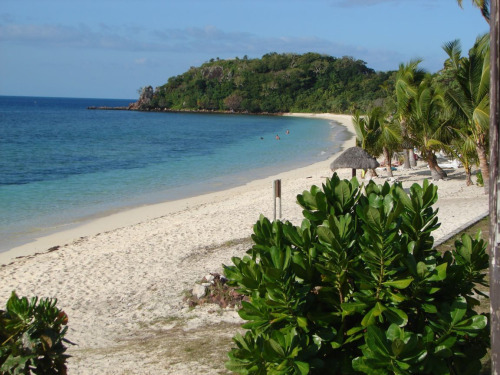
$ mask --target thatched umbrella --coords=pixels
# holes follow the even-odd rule
[[[379,164],[377,160],[363,149],[359,147],[352,147],[347,149],[337,158],[331,163],[330,167],[332,171],[342,168],[352,168],[352,176],[354,177],[356,174],[356,169],[373,169],[378,168]]]

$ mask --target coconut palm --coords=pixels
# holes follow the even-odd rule
[[[378,156],[382,151],[376,147],[378,147],[374,139],[374,131],[377,127],[373,119],[365,116],[362,116],[359,111],[356,111],[352,118],[354,128],[356,135],[356,146],[363,148],[366,151],[373,156]],[[376,170],[372,170],[372,175],[377,176]]]
[[[403,140],[403,144],[405,164],[404,163],[405,168],[414,167],[415,165],[415,160],[413,154],[413,146],[411,143],[411,138],[407,124],[407,120],[412,102],[415,98],[418,88],[418,84],[421,82],[425,75],[425,71],[418,66],[422,60],[418,59],[415,59],[406,64],[400,64],[396,76],[395,90],[396,100],[396,108],[397,116],[401,125],[401,132]]]
[[[365,116],[360,116],[359,113],[355,114],[353,121],[357,137],[360,147],[364,148],[367,152],[375,156],[383,154],[386,161],[386,168],[388,176],[393,177],[391,161],[393,153],[399,148],[402,139],[401,136],[400,126],[389,118],[381,107],[375,107]]]
[[[472,179],[472,167],[478,164],[477,154],[475,148],[475,144],[474,140],[467,131],[459,131],[460,136],[452,141],[451,145],[453,152],[455,156],[462,164],[464,168],[466,176],[466,185],[469,186],[473,184]]]
[[[457,138],[457,129],[456,122],[452,121],[450,116],[447,115],[445,103],[443,95],[439,88],[433,84],[431,75],[427,75],[418,87],[415,98],[410,107],[407,125],[412,142],[418,147],[421,152],[422,157],[427,161],[433,179],[438,180],[447,177],[446,173],[440,168],[437,161],[436,152],[443,150],[448,152],[452,152],[449,146],[453,138]]]
[[[376,156],[380,154],[380,150],[375,149],[375,143],[370,139],[374,137],[372,134],[375,129],[375,125],[372,119],[366,116],[361,115],[359,111],[356,111],[352,118],[354,128],[356,135],[356,146],[361,147],[370,154]]]
[[[446,93],[447,102],[457,115],[464,121],[467,126],[468,131],[474,140],[477,154],[486,189],[488,189],[488,183],[489,169],[487,159],[489,124],[490,99],[489,96],[490,82],[489,55],[489,33],[478,37],[473,47],[470,49],[468,57],[461,57],[461,49],[460,42],[457,40],[445,44],[443,48],[449,56],[457,86],[449,88]]]
[[[488,0],[472,0],[472,4],[481,10],[481,14],[488,23],[490,19],[490,10],[489,12],[490,6],[490,1]],[[462,0],[457,0],[458,5],[462,8]]]

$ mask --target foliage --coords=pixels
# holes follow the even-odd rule
[[[462,163],[466,176],[466,185],[468,186],[472,185],[472,167],[477,166],[479,162],[474,140],[466,126],[463,126],[458,129],[458,133],[459,137],[452,140],[451,145],[450,144],[454,157]]]
[[[486,21],[487,22],[489,22],[490,18],[490,1],[488,0],[472,0],[472,4],[478,8],[479,8],[483,17]],[[457,0],[457,4],[458,3],[461,8],[462,6],[462,0]]]
[[[462,49],[458,40],[447,43],[442,47],[449,56],[448,65],[456,84],[450,86],[446,92],[447,103],[454,112],[462,126],[462,132],[474,140],[479,162],[484,178],[488,179],[489,171],[487,159],[489,128],[490,97],[489,92],[490,88],[489,49],[489,34],[485,34],[477,38],[467,57],[461,57]]]
[[[458,137],[457,124],[448,114],[443,93],[441,89],[430,75],[426,75],[416,88],[415,95],[412,99],[408,113],[407,126],[409,130],[409,137],[414,145],[418,147],[422,154],[422,156],[427,162],[433,178],[438,179],[446,177],[446,173],[437,165],[436,151],[444,150],[450,154],[451,150],[449,146],[453,139]]]
[[[477,185],[480,186],[484,186],[483,176],[482,175],[481,171],[479,170],[476,175],[477,181]]]
[[[262,215],[254,227],[253,246],[243,258],[232,258],[233,265],[224,267],[229,283],[239,286],[239,291],[249,297],[239,312],[245,322],[246,334],[233,337],[236,346],[228,354],[230,359],[225,365],[232,371],[243,374],[476,374],[489,343],[488,316],[476,314],[472,309],[478,302],[475,298],[475,283],[484,284],[484,270],[489,266],[484,241],[464,235],[454,251],[441,254],[434,250],[432,232],[439,227],[437,212],[431,207],[437,200],[437,187],[425,181],[422,186],[415,183],[407,194],[400,184],[377,185],[371,182],[361,187],[356,179],[341,181],[335,173],[320,189],[316,186],[296,197],[303,210],[304,220],[299,227],[288,222],[270,221]]]
[[[5,374],[66,374],[66,360],[69,356],[65,354],[66,348],[64,344],[70,342],[64,339],[67,329],[66,325],[68,320],[67,315],[55,306],[58,301],[46,298],[39,300],[35,297],[29,300],[25,297],[19,298],[14,291],[7,302],[5,311],[0,310],[0,373]]]
[[[316,53],[296,54],[287,54],[269,53],[258,59],[239,58],[227,60],[212,60],[198,67],[192,67],[183,74],[170,78],[166,84],[156,89],[151,104],[151,109],[229,111],[254,113],[265,112],[271,113],[284,112],[345,112],[356,108],[365,109],[369,108],[372,102],[386,98],[387,94],[380,86],[391,77],[391,73],[376,72],[366,66],[366,62],[348,57],[337,58]]]
[[[416,59],[406,64],[401,63],[395,75],[395,79],[393,93],[391,103],[389,107],[389,112],[393,118],[396,118],[399,123],[401,129],[400,131],[402,139],[401,146],[404,152],[404,168],[410,168],[417,165],[413,157],[413,150],[415,146],[411,139],[412,132],[407,122],[411,112],[411,105],[415,99],[416,92],[416,88],[423,79],[425,75],[425,71],[418,66],[422,60]]]
[[[392,176],[391,161],[393,153],[399,149],[402,141],[401,129],[400,124],[396,122],[392,116],[388,116],[382,107],[373,107],[366,116],[360,116],[358,111],[353,117],[353,123],[356,134],[357,144],[371,154],[377,158],[383,152],[387,165],[388,176]]]

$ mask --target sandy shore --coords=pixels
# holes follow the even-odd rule
[[[68,366],[71,374],[224,374],[225,353],[231,344],[230,339],[238,328],[239,318],[233,310],[221,310],[212,306],[190,309],[184,301],[185,292],[209,272],[221,272],[222,264],[230,264],[232,256],[242,256],[248,247],[248,238],[260,213],[272,219],[273,215],[272,181],[282,179],[282,218],[297,224],[302,220],[301,209],[295,202],[295,196],[313,185],[320,185],[331,173],[329,166],[335,155],[330,160],[249,183],[244,186],[193,198],[143,207],[110,216],[72,230],[55,234],[0,255],[1,268],[0,303],[3,307],[12,290],[23,296],[57,297],[58,305],[69,314],[68,339],[79,345],[68,348],[71,356]],[[488,198],[478,186],[466,187],[463,169],[444,169],[451,174],[447,181],[438,181],[440,229],[435,232],[437,242],[488,213]],[[424,163],[413,170],[394,172],[405,188],[431,175]],[[308,115],[331,119],[343,124],[353,133],[349,115]],[[344,178],[350,178],[350,170],[343,170],[338,172]],[[354,145],[353,137],[345,143],[344,148]],[[386,179],[382,177],[374,180],[380,184]]]

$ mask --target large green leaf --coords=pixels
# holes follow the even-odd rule
[[[452,302],[450,316],[451,314],[451,324],[454,325],[461,321],[462,319],[465,315],[467,311],[467,303],[465,299],[466,298],[461,297],[457,298],[453,303]]]
[[[366,338],[366,343],[371,352],[381,357],[389,357],[391,353],[390,348],[386,339],[386,337],[382,331],[377,327],[372,325],[367,327]]]
[[[383,282],[382,285],[392,287],[399,289],[404,289],[408,287],[413,281],[415,279],[411,278],[408,278],[406,279],[392,280]]]
[[[298,361],[294,361],[294,364],[295,366],[298,370],[301,375],[305,375],[309,374],[310,368],[308,363],[306,362]]]
[[[488,321],[487,317],[483,315],[476,315],[472,317],[462,321],[454,325],[453,330],[458,332],[465,333],[474,334],[483,329],[487,327]]]
[[[341,307],[343,311],[346,315],[349,315],[355,313],[360,313],[364,311],[368,306],[366,303],[362,302],[347,302],[341,304]]]
[[[397,308],[392,307],[388,307],[388,309],[383,311],[383,315],[386,317],[389,322],[399,326],[401,327],[405,326],[408,322],[408,316],[405,311],[402,310]]]
[[[379,302],[377,302],[373,308],[364,316],[361,322],[361,326],[367,327],[373,325],[375,322],[376,318],[380,316],[387,308],[384,306]]]
[[[352,196],[352,193],[348,183],[344,181],[340,181],[334,188],[334,191],[336,200],[339,204],[342,209],[345,209],[347,205],[351,200]]]

